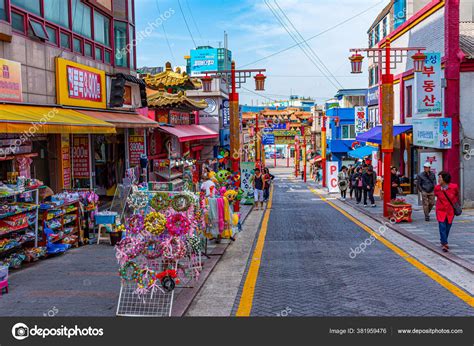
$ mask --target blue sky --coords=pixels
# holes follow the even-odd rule
[[[229,34],[229,47],[238,66],[249,68],[266,68],[268,77],[266,90],[261,97],[244,90],[240,90],[242,103],[253,104],[271,99],[285,99],[291,94],[314,97],[319,103],[335,94],[338,83],[325,78],[321,72],[305,55],[298,47],[251,65],[246,65],[295,44],[293,40],[273,15],[264,0],[179,0],[136,0],[137,33],[144,33],[147,28],[154,27],[137,45],[138,66],[163,66],[167,60],[175,66],[185,64],[184,57],[195,46],[186,27],[179,5],[181,5],[197,45],[210,45],[216,47],[223,42],[224,30]],[[277,0],[278,4],[305,39],[322,32],[371,7],[367,12],[323,34],[308,42],[312,49],[344,88],[352,88],[367,87],[367,75],[355,76],[350,74],[349,48],[367,46],[367,29],[388,0]],[[172,51],[168,47],[162,27],[150,26],[152,22],[163,23]],[[158,7],[163,15],[169,10],[166,21],[159,20]],[[276,9],[275,0],[266,0]],[[254,85],[252,81],[246,87],[253,90]],[[323,69],[318,61],[317,66]]]

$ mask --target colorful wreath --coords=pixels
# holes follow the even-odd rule
[[[150,289],[156,282],[156,273],[148,268],[146,268],[139,271],[138,272],[136,278],[137,284],[139,289]]]
[[[188,236],[186,239],[188,246],[193,253],[197,254],[201,251],[202,247],[202,243],[200,238],[196,235],[191,235],[193,236]]]
[[[150,241],[148,242],[147,242],[144,248],[143,253],[146,258],[150,260],[156,259],[162,256],[162,249],[160,243],[159,243],[155,241]]]
[[[134,189],[133,193],[127,198],[127,202],[129,207],[135,211],[137,211],[144,208],[148,205],[148,196],[146,192],[137,190],[138,189]]]
[[[120,263],[127,262],[137,257],[141,254],[144,249],[144,243],[140,239],[127,237],[121,240],[116,246],[116,257]]]
[[[175,213],[177,214],[170,215],[167,219],[167,221],[166,226],[170,235],[175,236],[179,236],[186,235],[189,231],[191,227],[191,223],[187,217],[184,214],[180,213]]]
[[[150,203],[151,207],[155,210],[158,211],[164,210],[168,208],[170,204],[170,199],[171,201],[169,194],[165,192],[159,192],[155,194]]]
[[[128,227],[127,227],[129,232],[136,235],[141,233],[144,227],[144,219],[142,215],[138,214],[136,214],[127,219]]]
[[[193,204],[194,200],[193,196],[189,193],[181,193],[176,195],[175,195],[171,202],[171,205],[174,210],[178,212],[183,212],[188,210],[192,204]]]
[[[182,239],[178,237],[169,237],[162,242],[163,258],[167,259],[168,260],[178,260],[186,256],[186,245]]]
[[[162,214],[158,212],[153,212],[149,214],[148,214],[145,219],[145,229],[150,233],[157,236],[163,233],[165,229],[167,221],[165,216]]]
[[[138,267],[136,263],[130,261],[126,263],[119,269],[119,273],[122,279],[126,281],[133,281],[137,279],[138,269]],[[131,269],[132,273],[128,274]]]

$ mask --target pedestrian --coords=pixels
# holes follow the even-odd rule
[[[451,175],[447,172],[443,171],[438,174],[438,180],[439,184],[434,188],[434,193],[437,198],[436,207],[436,215],[439,225],[440,241],[443,252],[448,252],[449,249],[448,240],[449,235],[455,215],[455,205],[459,203],[459,187],[455,184],[451,183]]]
[[[201,185],[201,191],[203,191],[205,193],[206,197],[213,197],[215,192],[216,187],[214,182],[210,179],[209,174],[210,173],[205,173],[202,175],[202,179],[203,181]]]
[[[436,178],[434,174],[431,169],[431,164],[427,162],[424,165],[424,171],[418,174],[416,178],[416,182],[417,190],[421,193],[422,197],[422,201],[425,217],[425,221],[430,221],[430,213],[433,208],[435,204],[435,196],[434,191],[436,184]]]
[[[270,173],[268,168],[264,168],[264,176],[265,180],[264,193],[264,197],[263,195],[264,201],[268,201],[269,197],[269,193],[272,181],[273,181],[275,177],[271,174]]]
[[[400,181],[399,176],[397,172],[398,171],[396,167],[392,167],[391,170],[391,200],[395,200],[397,197],[398,190],[400,186]]]
[[[349,186],[349,181],[348,170],[346,166],[343,166],[341,170],[338,175],[338,184],[341,196],[341,198],[344,202],[346,200],[346,196],[347,190]]]
[[[362,199],[362,192],[363,184],[362,173],[362,169],[361,167],[357,167],[353,175],[352,180],[352,184],[354,188],[356,201],[356,204],[360,204]]]
[[[265,178],[263,174],[261,172],[259,168],[256,168],[252,179],[252,183],[254,190],[255,210],[259,210],[259,202],[261,205],[262,211],[263,209],[263,203],[264,201],[263,196],[263,192],[265,184]]]
[[[377,179],[377,178],[372,165],[368,165],[366,169],[366,172],[362,174],[363,184],[363,185],[364,207],[368,207],[367,202],[367,197],[369,198],[372,207],[376,207],[375,202],[374,195],[374,191]]]
[[[353,183],[353,179],[356,173],[356,169],[351,165],[350,164],[348,172],[349,182],[349,190],[350,198],[352,201],[355,190],[355,186]]]

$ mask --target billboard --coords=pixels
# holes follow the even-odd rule
[[[442,86],[441,82],[442,78],[441,61],[441,53],[426,53],[426,61],[422,72],[415,73],[415,117],[421,117],[434,114],[441,115],[442,113]]]
[[[208,71],[218,71],[218,49],[212,48],[206,49],[199,49],[191,51],[191,62],[190,66],[191,70],[191,76],[198,76],[203,74]]]
[[[415,146],[443,149],[450,149],[452,146],[452,118],[428,118],[424,119],[413,119],[413,142]]]
[[[0,76],[0,100],[4,101],[17,102],[22,102],[22,86],[21,65],[20,63],[4,59],[0,59],[0,65],[2,69]]]

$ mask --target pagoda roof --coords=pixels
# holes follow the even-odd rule
[[[191,78],[186,72],[182,72],[178,66],[174,72],[169,61],[168,63],[167,61],[165,71],[154,75],[147,74],[144,78],[144,80],[148,88],[155,90],[158,90],[159,86],[163,84],[166,89],[171,88],[179,88],[185,90],[194,90],[202,88],[202,84],[197,78]]]
[[[173,94],[166,92],[163,85],[160,85],[159,90],[156,92],[148,96],[148,107],[152,109],[171,109],[181,111],[189,112],[203,110],[207,108],[208,104],[204,100],[198,101],[188,98],[183,91]]]

